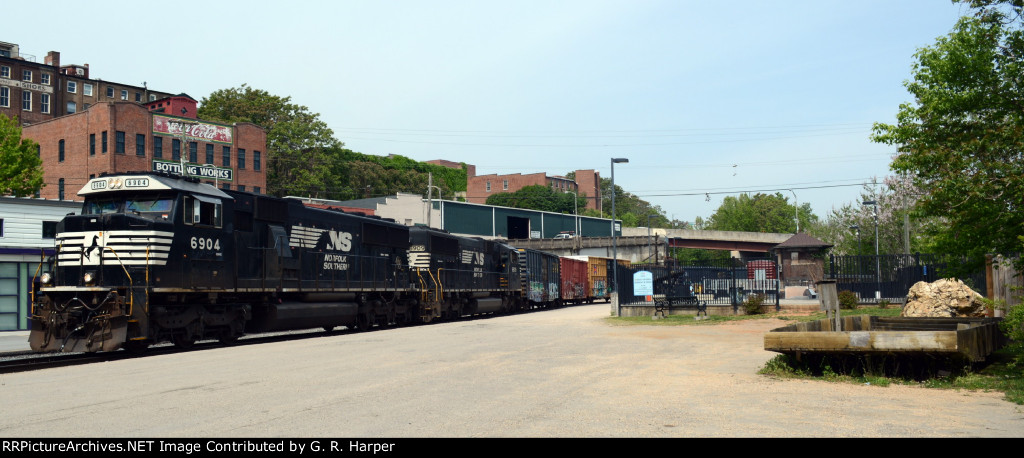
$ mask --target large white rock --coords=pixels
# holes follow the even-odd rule
[[[983,317],[987,315],[987,311],[982,300],[982,296],[957,279],[941,279],[931,283],[919,282],[912,286],[907,295],[907,302],[902,311],[902,316],[909,317]]]

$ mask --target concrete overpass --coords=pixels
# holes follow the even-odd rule
[[[640,227],[636,228],[622,228],[622,236],[647,236],[648,229],[652,236],[659,235],[668,241],[669,246],[675,248],[690,248],[755,252],[767,252],[777,245],[784,242],[795,235],[791,233],[772,233],[729,231],[716,231],[681,229],[668,229]]]
[[[765,253],[794,235],[782,233],[762,233],[727,231],[712,231],[651,228],[651,236],[647,235],[647,228],[622,228],[623,235],[616,240],[618,257],[635,263],[660,261],[664,259],[668,248],[693,248]],[[606,257],[613,258],[613,243],[611,237],[582,237],[573,239],[518,239],[508,240],[509,244],[518,248],[530,248],[548,252],[562,256],[579,255]]]

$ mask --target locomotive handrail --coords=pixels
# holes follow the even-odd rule
[[[34,315],[35,300],[36,284],[36,279],[38,276],[45,257],[45,251],[40,247],[41,256],[40,261],[35,272],[33,276],[32,283],[32,288],[30,294],[31,308],[32,306],[31,314]]]
[[[441,279],[441,272],[444,268],[438,268],[437,273],[437,284],[438,288],[437,299],[439,302],[444,299],[443,298],[443,285]]]
[[[133,287],[134,283],[132,278],[130,274],[118,255],[115,250],[108,246],[104,246],[103,248],[111,251],[127,276],[129,283],[129,287]],[[134,294],[129,294],[129,304],[128,315],[131,316],[133,311],[134,299]],[[100,257],[101,264],[102,262],[102,254]]]

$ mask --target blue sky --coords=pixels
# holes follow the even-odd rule
[[[669,217],[685,221],[710,216],[726,196],[745,191],[778,190],[824,217],[832,208],[859,200],[860,184],[886,175],[893,148],[869,140],[873,122],[893,122],[899,104],[911,101],[902,83],[911,76],[914,52],[948,33],[966,8],[943,0],[751,1],[714,2],[681,0],[561,1],[238,1],[176,2],[96,1],[87,3],[58,0],[49,9],[91,18],[71,26],[42,27],[39,21],[7,21],[0,37],[41,60],[49,50],[60,51],[63,64],[89,64],[91,77],[203,98],[215,90],[246,84],[291,99],[317,113],[349,148],[366,154],[398,154],[418,160],[445,159],[476,164],[478,173],[546,173],[552,176],[590,167],[608,177],[611,157],[626,157],[631,162],[615,166],[616,184],[662,208]]]

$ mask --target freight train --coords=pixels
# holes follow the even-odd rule
[[[217,339],[229,344],[246,333],[301,329],[346,327],[361,330],[480,314],[510,312],[562,304],[559,256],[532,250],[518,250],[499,242],[458,236],[432,228],[408,227],[383,218],[305,206],[298,200],[219,189],[194,179],[172,175],[141,172],[100,176],[90,180],[78,194],[85,199],[81,215],[68,214],[57,226],[55,253],[48,271],[38,276],[31,314],[30,347],[37,352],[141,351],[153,344],[167,341],[186,349],[199,340]]]

